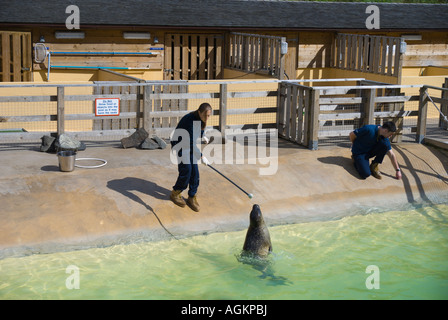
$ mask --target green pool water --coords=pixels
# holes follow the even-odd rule
[[[0,299],[448,299],[448,204],[414,207],[409,210],[362,214],[331,221],[296,224],[270,227],[274,253],[267,263],[259,264],[242,263],[238,258],[245,236],[245,231],[212,234],[184,239],[155,242],[146,242],[85,250],[0,259]]]

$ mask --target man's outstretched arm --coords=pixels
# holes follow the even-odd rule
[[[387,153],[396,172],[396,177],[399,181],[400,180],[402,176],[400,168],[398,164],[398,162],[396,158],[395,154],[392,149],[387,152]]]

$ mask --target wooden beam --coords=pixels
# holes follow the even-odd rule
[[[143,127],[150,135],[153,133],[152,124],[151,114],[152,110],[152,96],[151,98],[152,92],[152,86],[146,86],[144,88],[143,110]]]
[[[227,123],[227,96],[228,98],[227,91],[227,84],[220,84],[220,88],[219,109],[220,113],[219,118],[219,131],[220,131],[223,136],[224,136]]]
[[[418,114],[417,125],[416,142],[418,143],[422,143],[425,137],[426,133],[427,110],[427,105],[428,99],[426,95],[426,89],[427,88],[424,87],[420,88],[420,96]]]
[[[11,57],[10,48],[10,34],[5,32],[2,32],[1,34],[0,32],[2,44],[1,46],[2,66],[1,72],[2,70],[2,81],[5,82],[9,82],[11,81],[10,72],[10,55]]]
[[[308,148],[312,150],[317,150],[318,148],[319,123],[320,104],[319,102],[320,94],[320,90],[314,88],[311,92],[309,120],[310,127],[309,128],[309,137]]]
[[[291,120],[291,125],[290,130],[291,128],[290,134],[291,140],[295,142],[297,141],[297,105],[298,91],[298,87],[293,85],[291,95],[292,93],[291,110],[290,114]]]
[[[65,129],[65,104],[64,94],[65,88],[63,87],[57,87],[57,134],[58,136],[64,133]]]

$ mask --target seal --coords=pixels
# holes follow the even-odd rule
[[[263,257],[267,257],[272,250],[272,246],[269,232],[262,215],[259,205],[254,204],[251,211],[250,216],[250,224],[246,236],[243,248],[243,254],[247,255],[251,255],[263,258]]]

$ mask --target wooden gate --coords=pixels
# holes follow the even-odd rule
[[[223,34],[167,34],[165,38],[165,59],[164,80],[197,80],[222,79],[222,50],[224,39]]]
[[[31,71],[32,63],[31,59],[32,55],[31,50],[31,33],[27,32],[20,32],[0,31],[0,82],[12,82],[31,81]]]

